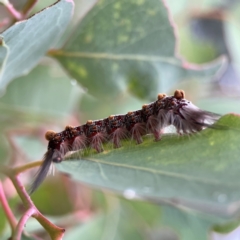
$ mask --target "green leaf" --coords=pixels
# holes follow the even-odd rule
[[[177,45],[173,27],[166,8],[162,1],[156,0],[142,1],[144,0],[123,0],[119,1],[105,0],[100,0],[77,26],[71,37],[63,47],[62,49],[49,51],[49,55],[56,58],[69,73],[73,77],[83,86],[87,88],[90,94],[99,98],[111,98],[117,94],[128,91],[140,98],[155,98],[156,92],[162,91],[166,92],[172,88],[175,83],[195,79],[208,80],[216,74],[222,66],[222,58],[215,63],[204,66],[198,65],[193,66],[186,62],[175,56],[175,50]]]
[[[150,138],[146,137],[143,144],[137,145],[128,142],[127,146],[115,150],[107,149],[103,153],[90,156],[83,156],[81,160],[75,161],[66,161],[55,166],[61,171],[71,174],[74,179],[97,188],[105,188],[124,195],[127,198],[140,198],[159,203],[168,203],[218,215],[231,216],[239,212],[239,205],[235,204],[240,200],[239,184],[240,158],[239,159],[240,150],[239,146],[240,140],[240,117],[231,114],[223,116],[219,121],[220,125],[230,126],[228,130],[207,129],[197,134],[182,137],[169,135],[164,135],[162,141],[155,142]]]
[[[9,145],[6,140],[4,135],[6,135],[8,130],[13,128],[25,130],[31,136],[26,136],[21,140],[17,142],[16,134],[14,139],[18,146],[30,159],[39,158],[44,150],[42,148],[42,142],[33,138],[34,133],[29,128],[35,127],[40,128],[47,124],[54,122],[56,128],[74,111],[77,102],[82,93],[81,89],[72,83],[57,64],[48,61],[47,64],[40,64],[35,68],[26,76],[17,78],[17,79],[9,84],[6,94],[0,98],[0,131],[1,135],[0,154],[0,164],[6,163],[7,156],[10,152]]]
[[[240,222],[238,218],[237,220],[228,222],[229,223],[220,224],[216,225],[213,227],[213,231],[218,233],[223,234],[229,233],[233,231],[240,225]]]
[[[122,239],[126,240],[135,239],[158,239],[181,240],[190,240],[194,239],[199,240],[208,240],[209,233],[213,224],[223,222],[223,220],[206,214],[201,214],[190,211],[184,211],[174,208],[168,206],[160,207],[156,205],[140,201],[132,201],[124,200],[121,198],[115,198],[110,194],[105,194],[106,200],[108,203],[107,211],[101,211],[101,213],[93,217],[88,221],[80,225],[76,225],[71,231],[66,231],[65,238],[68,239],[79,239],[83,238],[88,240],[93,239]],[[111,236],[105,234],[107,234],[114,234]],[[140,236],[136,234],[140,232]],[[133,236],[135,232],[136,237]]]
[[[60,0],[55,4],[36,14],[27,20],[16,23],[1,34],[9,48],[9,53],[4,67],[2,70],[0,80],[0,90],[3,91],[11,80],[17,77],[27,73],[39,62],[40,58],[44,56],[47,51],[62,34],[71,18],[73,7],[73,2],[70,0]],[[0,50],[0,59],[2,58]]]
[[[49,116],[62,117],[70,114],[75,106],[77,101],[81,94],[81,89],[71,84],[70,80],[63,72],[60,66],[51,62],[47,62],[47,64],[40,64],[31,71],[27,76],[23,76],[18,78],[14,81],[9,84],[6,94],[0,99],[1,102],[10,108],[21,109],[22,112],[34,114],[41,114],[46,115],[46,119]]]
[[[177,234],[179,238],[179,240],[190,240],[194,239],[199,240],[208,240],[213,238],[209,238],[209,234],[213,224],[217,222],[223,222],[223,220],[212,216],[210,215],[200,214],[195,212],[189,211],[185,211],[174,208],[167,206],[163,206],[165,207],[161,207],[161,217],[160,222],[162,226],[164,226],[171,227]]]
[[[80,226],[76,226],[72,231],[67,231],[64,237],[65,240],[78,239],[90,240],[101,239],[128,240],[142,240],[147,239],[147,228],[148,226],[143,218],[139,218],[139,215],[135,212],[128,208],[123,204],[121,200],[116,198],[110,197],[108,199],[110,206],[109,210],[105,213],[98,214],[86,223]]]

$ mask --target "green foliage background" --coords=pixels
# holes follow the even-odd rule
[[[5,43],[0,48],[0,88],[1,92],[0,105],[0,126],[1,130],[0,155],[0,164],[17,165],[40,159],[46,150],[45,132],[49,129],[60,131],[67,125],[79,125],[89,119],[100,119],[112,114],[124,113],[140,108],[142,104],[155,100],[159,92],[173,93],[174,89],[185,89],[187,98],[203,109],[223,114],[232,112],[240,113],[238,83],[222,84],[221,79],[228,66],[227,60],[220,55],[224,54],[231,58],[231,62],[235,67],[239,62],[239,45],[236,40],[239,34],[239,3],[224,10],[223,33],[224,41],[215,44],[212,40],[192,34],[191,19],[198,19],[201,13],[213,13],[223,1],[193,1],[125,0],[75,1],[75,10],[70,24],[65,28],[71,16],[71,8],[66,1],[62,0],[57,7],[52,6],[26,21],[12,26],[1,34]],[[105,146],[106,151],[101,154],[88,153],[79,160],[66,161],[56,167],[62,172],[69,174],[73,180],[62,174],[48,178],[32,197],[39,210],[59,225],[67,229],[64,239],[176,239],[187,240],[195,239],[204,240],[214,236],[212,229],[219,232],[227,232],[239,226],[239,166],[240,118],[235,115],[226,115],[220,120],[220,124],[231,127],[228,131],[209,129],[189,138],[167,135],[158,143],[153,142],[152,138],[146,137],[142,146],[136,146],[131,142],[124,143],[124,148],[115,150],[110,146]],[[16,216],[21,216],[22,206],[11,184],[1,175],[10,202]],[[45,233],[34,220],[30,220],[26,227],[27,231],[38,234],[46,239]],[[6,220],[0,208],[0,234],[3,238],[9,236]],[[34,13],[55,2],[44,0],[35,5]],[[32,181],[34,172],[26,172],[22,178],[27,187]],[[21,9],[25,1],[18,1],[16,7]]]

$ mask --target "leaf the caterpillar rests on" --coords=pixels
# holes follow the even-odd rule
[[[94,120],[88,120],[86,124],[76,127],[66,126],[65,130],[59,133],[49,131],[45,134],[45,138],[49,141],[48,150],[44,156],[43,163],[39,170],[29,192],[33,193],[40,185],[46,176],[52,163],[59,163],[63,160],[65,155],[70,151],[74,151],[83,150],[87,148],[95,149],[98,153],[103,151],[103,143],[111,141],[115,149],[121,147],[121,140],[126,139],[133,139],[138,144],[142,143],[142,136],[152,133],[156,141],[161,140],[161,136],[165,127],[172,125],[176,128],[177,133],[180,135],[196,133],[207,127],[215,127],[214,123],[219,119],[220,115],[210,112],[202,110],[189,101],[185,99],[185,93],[181,90],[176,90],[173,96],[168,96],[165,94],[158,94],[158,99],[154,102],[143,105],[141,110],[133,111],[123,115],[111,115],[107,118],[93,121]]]

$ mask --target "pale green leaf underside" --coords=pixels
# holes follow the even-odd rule
[[[133,221],[131,214],[126,212],[117,206],[110,213],[97,216],[87,223],[81,226],[74,227],[71,232],[65,233],[66,240],[77,239],[91,240],[96,239],[114,239],[118,240],[125,239],[138,240],[142,240],[146,239],[140,230],[141,229],[137,229],[139,223],[137,221]]]
[[[198,134],[181,137],[170,135],[165,135],[162,140],[155,143],[151,137],[146,137],[143,144],[137,145],[130,143],[119,149],[109,149],[100,154],[82,157],[79,161],[69,160],[57,165],[59,170],[70,174],[74,179],[98,188],[108,189],[125,195],[126,197],[141,198],[155,202],[163,203],[167,202],[176,205],[184,206],[202,211],[219,215],[231,215],[239,211],[240,189],[239,175],[240,167],[240,120],[239,116],[230,115],[226,115],[219,122],[219,124],[226,125],[231,128],[226,130],[207,129]]]
[[[9,53],[5,64],[0,76],[0,90],[4,90],[10,81],[19,76],[28,73],[39,61],[42,56],[44,56],[47,51],[56,41],[61,35],[66,28],[71,18],[73,7],[73,2],[69,0],[60,0],[55,4],[48,8],[47,8],[24,21],[18,22],[1,34],[5,42],[9,49]],[[0,49],[0,59],[2,58]]]
[[[3,103],[10,108],[14,107],[21,110],[22,112],[31,113],[29,112],[39,113],[44,115],[48,114],[53,117],[56,113],[57,115],[63,117],[65,113],[70,114],[74,107],[74,103],[79,96],[80,96],[81,92],[77,87],[72,85],[67,77],[61,75],[62,71],[60,66],[54,64],[50,65],[48,62],[49,65],[40,64],[36,67],[26,76],[18,78],[14,81],[9,84],[7,93],[1,99],[1,103]]]
[[[173,25],[170,20],[168,11],[163,1],[155,0],[141,1],[143,0],[123,0],[119,1],[107,0],[100,0],[77,26],[74,32],[62,49],[51,51],[49,54],[57,59],[69,73],[73,77],[83,86],[87,88],[90,94],[100,98],[111,98],[123,91],[129,91],[133,94],[141,98],[155,99],[156,92],[168,92],[176,83],[194,79],[208,80],[218,72],[222,65],[222,60],[219,59],[216,63],[203,66],[191,66],[175,56],[176,44],[176,38]]]

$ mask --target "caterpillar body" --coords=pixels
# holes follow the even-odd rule
[[[179,135],[189,134],[198,132],[207,127],[212,127],[215,122],[219,119],[220,115],[210,112],[202,110],[186,99],[185,98],[185,94],[183,90],[176,90],[173,96],[168,96],[165,94],[158,94],[158,97],[156,101],[148,104],[144,104],[141,110],[132,111],[124,115],[111,115],[107,118],[93,121],[89,119],[85,124],[76,127],[66,126],[65,130],[59,133],[55,133],[54,131],[46,131],[45,138],[49,141],[48,145],[48,149],[44,156],[42,165],[40,168],[32,185],[30,191],[31,194],[38,188],[46,176],[52,163],[59,163],[63,160],[65,155],[70,151],[76,151],[84,149],[88,147],[95,149],[98,153],[103,151],[103,142],[111,141],[114,147],[117,148],[121,147],[121,140],[131,138],[138,144],[142,143],[142,136],[148,134],[153,134],[156,141],[160,140],[163,133],[164,128],[170,125],[173,125]]]

